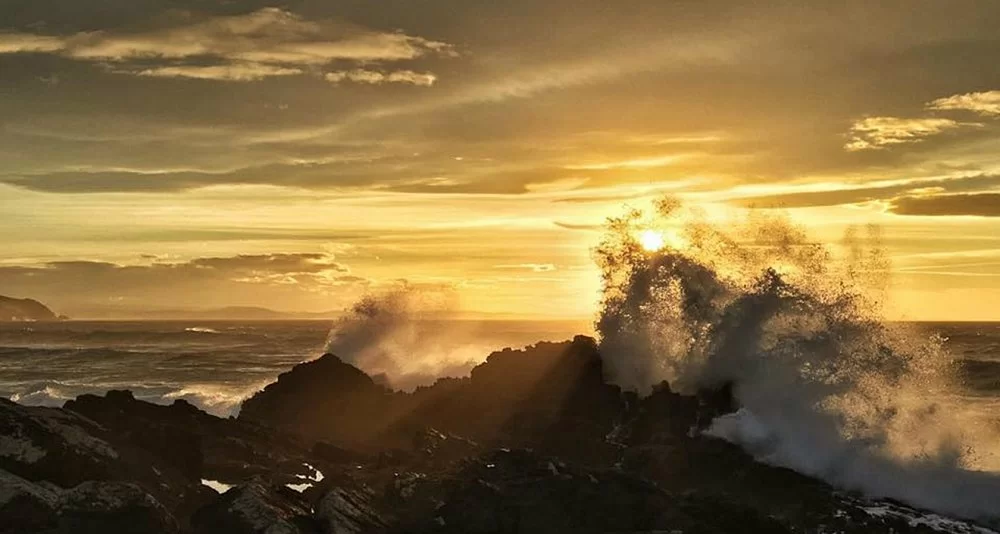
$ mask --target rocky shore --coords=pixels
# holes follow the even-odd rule
[[[165,407],[136,400],[129,391],[112,391],[103,396],[83,395],[59,408],[25,407],[0,398],[0,533],[189,533],[193,534],[508,533],[805,533],[920,532],[987,533],[990,526],[945,518],[894,502],[870,500],[786,469],[760,464],[735,446],[701,433],[715,416],[738,410],[727,387],[686,398],[662,384],[645,399],[605,383],[600,355],[592,338],[578,337],[572,341],[494,353],[466,379],[444,379],[412,393],[394,392],[331,354],[297,366],[244,403],[239,418],[220,419],[181,401]]]

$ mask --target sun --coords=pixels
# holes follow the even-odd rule
[[[642,248],[648,252],[655,252],[661,250],[665,245],[664,237],[662,233],[652,230],[644,230],[639,237],[639,241]]]

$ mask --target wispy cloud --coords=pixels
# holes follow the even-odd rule
[[[254,81],[269,77],[297,75],[304,73],[301,69],[254,63],[247,63],[243,64],[235,64],[208,66],[170,66],[156,67],[135,71],[122,71],[127,73],[146,77],[185,78],[211,80],[240,81]]]
[[[437,78],[434,74],[427,72],[421,73],[410,70],[403,70],[387,72],[365,69],[355,69],[347,71],[336,71],[325,74],[324,78],[329,82],[336,84],[346,81],[363,84],[378,85],[389,83],[398,83],[429,87],[435,83]]]
[[[984,192],[982,193],[926,196],[912,196],[895,199],[889,209],[894,213],[902,215],[941,216],[963,216],[1000,217],[1000,192]]]
[[[937,99],[928,104],[928,108],[934,110],[958,110],[971,111],[984,116],[996,116],[1000,117],[1000,90],[995,90],[991,91],[959,94]]]
[[[313,22],[281,8],[266,8],[248,14],[210,18],[161,29],[136,33],[90,32],[62,36],[15,33],[0,34],[0,54],[31,53],[48,53],[88,62],[112,65],[115,72],[144,76],[179,77],[236,81],[250,81],[272,76],[286,76],[339,61],[363,64],[411,60],[429,55],[454,55],[453,47],[446,43],[404,33],[374,30],[336,21]],[[150,60],[167,64],[149,66]],[[209,65],[190,63],[212,61]]]
[[[919,142],[929,137],[965,126],[974,126],[979,125],[974,123],[962,123],[951,119],[941,118],[903,118],[883,116],[884,117],[868,117],[855,122],[850,129],[852,138],[844,147],[849,151],[857,151],[877,149],[881,149],[894,145]]]

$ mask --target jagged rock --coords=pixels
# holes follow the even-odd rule
[[[72,488],[87,481],[118,481],[136,483],[170,510],[185,514],[200,506],[212,496],[212,492],[200,485],[200,480],[187,474],[158,455],[160,451],[169,450],[172,436],[168,433],[159,433],[160,443],[152,443],[138,431],[132,432],[114,431],[72,410],[21,406],[0,398],[0,468],[29,481],[46,481],[64,489]],[[154,452],[142,448],[151,445]],[[180,447],[181,440],[175,442]]]
[[[214,502],[199,510],[193,515],[191,523],[196,533],[201,534],[318,534],[318,526],[312,518],[309,504],[297,493],[282,486],[270,486],[258,478],[227,491]]]
[[[117,438],[123,439],[156,457],[157,463],[166,465],[183,474],[189,482],[196,483],[201,479],[242,481],[258,475],[267,476],[277,483],[295,482],[303,463],[309,462],[307,447],[297,441],[251,423],[219,418],[203,412],[186,401],[178,400],[168,407],[137,400],[127,391],[110,391],[104,396],[84,395],[66,403],[65,409],[84,415],[112,431]]]
[[[413,434],[431,426],[445,433],[463,436],[485,445],[516,446],[552,442],[553,449],[578,450],[573,444],[558,444],[558,437],[571,432],[586,432],[595,443],[611,430],[624,402],[618,388],[604,384],[601,359],[593,339],[580,336],[567,343],[540,343],[523,351],[505,350],[490,355],[486,362],[474,368],[469,379],[440,381],[432,387],[419,388],[412,394],[392,392],[377,384],[361,371],[331,355],[300,365],[245,402],[239,418],[295,433],[313,441],[326,441],[353,449],[367,450],[410,447]]]
[[[68,534],[162,534],[176,533],[180,530],[177,521],[163,505],[136,484],[116,482],[86,482],[70,490],[63,492],[59,505],[59,531]]]
[[[136,400],[130,391],[112,391],[106,392],[104,397],[93,395],[84,395],[65,403],[64,408],[86,416],[113,431],[119,436],[156,455],[192,479],[197,479],[202,475],[203,459],[200,437],[195,430],[199,416],[210,417],[182,400],[169,407],[156,406]]]
[[[56,525],[56,511],[58,507],[59,496],[57,488],[47,487],[44,483],[35,484],[0,469],[0,534],[19,534],[42,531],[52,528]]]
[[[366,487],[351,489],[340,487],[334,487],[323,495],[316,506],[315,514],[324,534],[373,534],[385,532],[388,527],[388,523],[381,513],[375,510],[372,503],[375,497],[374,492]]]
[[[678,498],[639,478],[621,472],[581,469],[526,450],[501,450],[469,462],[454,474],[424,481],[418,499],[433,496],[441,500],[432,513],[419,515],[423,522],[398,525],[397,532],[474,533],[541,533],[672,532],[791,532],[787,527],[750,509],[725,503],[710,507],[687,498]],[[736,525],[738,530],[726,530]]]
[[[0,468],[29,480],[46,480],[64,487],[69,487],[90,479],[105,479],[114,471],[119,457],[119,452],[100,436],[105,431],[92,421],[73,413],[51,408],[21,406],[0,397]]]
[[[413,450],[423,458],[440,464],[462,459],[475,454],[480,450],[480,446],[474,441],[452,434],[447,435],[432,428],[429,428],[415,434],[413,440]]]
[[[737,409],[730,385],[694,396],[678,395],[664,382],[644,399],[604,382],[602,363],[593,340],[581,337],[565,343],[542,343],[524,350],[495,352],[466,379],[445,379],[409,394],[390,391],[332,355],[298,366],[246,403],[240,419],[217,419],[182,401],[165,407],[138,401],[128,391],[81,397],[61,409],[27,408],[0,399],[0,470],[0,517],[0,532],[67,534],[93,529],[116,532],[139,524],[153,532],[172,532],[178,523],[198,533],[358,533],[573,532],[661,532],[708,533],[749,532],[928,533],[929,529],[958,534],[988,531],[892,503],[874,502],[836,491],[825,483],[787,469],[761,464],[735,445],[702,434],[713,418]],[[221,496],[201,484],[201,478],[238,485]]]

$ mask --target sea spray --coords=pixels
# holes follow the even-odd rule
[[[631,210],[609,221],[595,256],[603,278],[602,305],[596,324],[608,379],[642,394],[664,379],[682,393],[732,383],[742,410],[715,420],[707,433],[738,443],[764,462],[786,466],[871,495],[903,499],[917,505],[971,517],[995,516],[1000,484],[994,452],[997,431],[978,424],[973,415],[943,408],[947,393],[958,391],[950,359],[937,338],[922,338],[911,330],[885,322],[881,316],[887,287],[888,265],[877,228],[850,232],[845,239],[846,256],[838,257],[783,217],[751,212],[740,221],[719,225],[667,198],[649,212]],[[648,232],[672,235],[649,248]]]
[[[472,368],[481,361],[492,349],[474,338],[474,323],[441,320],[457,308],[454,293],[439,289],[421,289],[404,283],[363,296],[347,313],[335,321],[328,338],[327,351],[337,355],[395,389],[410,391],[419,386],[432,384],[436,379],[446,376],[467,376]]]

